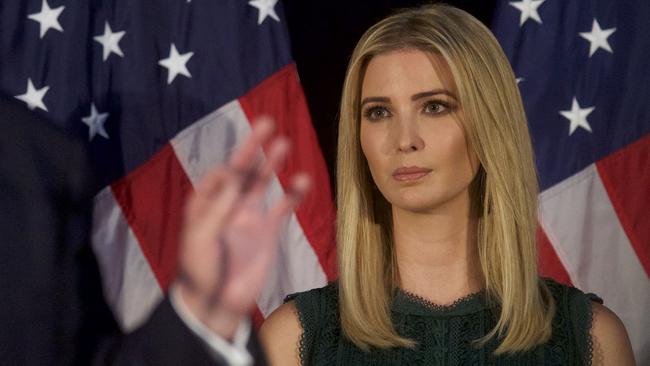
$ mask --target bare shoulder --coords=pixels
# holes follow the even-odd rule
[[[622,365],[635,365],[634,357],[627,332],[620,318],[612,311],[600,303],[592,302],[592,308],[593,318],[591,331],[593,346],[593,366]]]
[[[300,365],[299,350],[299,343],[303,330],[298,318],[294,301],[290,301],[278,307],[264,322],[260,330],[260,338],[265,349],[268,360],[271,365]]]

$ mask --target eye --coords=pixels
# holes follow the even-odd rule
[[[435,115],[449,112],[450,111],[450,107],[448,103],[440,101],[429,101],[427,102],[426,102],[423,109],[424,109],[424,113],[429,114],[433,114]]]
[[[380,106],[373,106],[366,109],[365,110],[363,114],[366,119],[372,121],[376,121],[385,118],[390,117],[390,113],[388,109],[386,107]]]

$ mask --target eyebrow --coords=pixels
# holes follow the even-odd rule
[[[456,99],[456,96],[450,91],[446,89],[434,89],[434,90],[418,93],[412,96],[410,100],[415,101],[422,98],[440,94],[443,94],[453,98]]]
[[[441,94],[446,95],[455,99],[457,98],[453,93],[446,89],[436,89],[427,91],[414,94],[411,98],[412,102],[423,98]],[[367,97],[362,100],[361,105],[362,106],[368,103],[376,102],[379,103],[390,103],[390,98],[386,97]]]

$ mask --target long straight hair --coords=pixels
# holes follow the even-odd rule
[[[449,65],[457,88],[460,105],[464,113],[463,125],[470,147],[479,159],[481,165],[470,191],[472,205],[478,209],[477,243],[480,263],[488,298],[497,303],[500,311],[496,325],[478,344],[497,338],[499,344],[496,354],[526,351],[550,339],[555,304],[546,287],[538,278],[537,267],[536,236],[538,184],[525,114],[512,69],[497,41],[486,27],[466,12],[446,5],[434,4],[399,12],[375,24],[360,39],[350,60],[343,88],[339,124],[337,170],[337,232],[339,267],[339,301],[342,331],[360,349],[414,346],[414,341],[398,335],[390,318],[390,302],[399,281],[393,244],[390,204],[375,190],[366,160],[361,150],[359,138],[361,84],[369,61],[376,55],[397,50],[417,50],[442,56]]]

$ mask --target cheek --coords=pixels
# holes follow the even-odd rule
[[[385,172],[387,164],[387,157],[381,152],[382,136],[381,132],[375,129],[369,128],[365,129],[361,127],[360,136],[360,145],[368,167],[371,178],[375,185],[383,194],[386,182],[386,176]]]
[[[453,171],[449,171],[463,180],[473,179],[478,167],[477,159],[471,152],[464,135],[461,129],[456,126],[454,126],[439,134],[444,137],[438,139],[438,142],[434,148],[437,150],[436,155],[442,157],[446,166],[454,167]]]
[[[464,140],[455,146],[454,153],[453,155],[454,159],[453,163],[458,167],[458,177],[462,180],[467,183],[471,182],[476,174],[478,169],[477,164],[473,160],[467,146]]]
[[[364,128],[363,123],[360,129],[360,143],[363,155],[364,155],[371,171],[375,170],[380,159],[379,158],[380,153],[379,150],[379,136],[377,136],[377,131],[375,131],[371,128]]]

